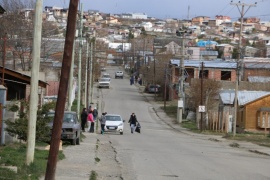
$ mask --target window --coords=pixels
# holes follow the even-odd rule
[[[231,81],[231,71],[221,71],[221,80]]]

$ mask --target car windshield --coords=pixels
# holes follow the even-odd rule
[[[121,121],[121,117],[119,116],[112,116],[108,115],[110,116],[106,116],[106,120],[109,121]]]
[[[110,80],[107,78],[103,78],[99,80],[102,82],[108,82]]]
[[[104,74],[103,77],[106,78],[110,78],[110,75]]]
[[[64,113],[63,123],[75,123],[75,120],[73,114],[69,113]],[[51,120],[52,122],[54,119],[55,114],[54,113],[50,113],[47,115]]]

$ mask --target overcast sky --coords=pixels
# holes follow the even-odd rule
[[[163,19],[167,18],[171,18],[186,19],[188,16],[188,7],[190,7],[189,16],[191,18],[195,16],[208,16],[212,18],[218,15],[223,15],[230,16],[234,21],[241,16],[236,6],[230,5],[231,0],[79,0],[83,4],[83,8],[85,11],[90,9],[93,10],[98,10],[105,13],[145,13],[149,16]],[[258,17],[262,20],[270,20],[270,0],[259,0],[255,1],[249,0],[240,1],[247,4],[253,4],[257,1],[257,7],[251,7],[244,16],[249,17],[254,16]],[[70,0],[43,0],[44,6],[52,6],[63,7],[68,8]],[[234,2],[238,2],[239,1],[234,0]],[[249,7],[245,7],[246,10]]]

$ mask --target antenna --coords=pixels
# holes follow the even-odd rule
[[[190,14],[190,6],[188,6],[188,13],[187,20],[189,20]]]

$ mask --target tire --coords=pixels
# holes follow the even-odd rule
[[[123,135],[123,132],[120,132],[120,135]]]
[[[76,144],[79,145],[80,145],[80,138],[79,136],[76,140]]]
[[[76,138],[69,140],[71,141],[71,145],[76,145]]]

